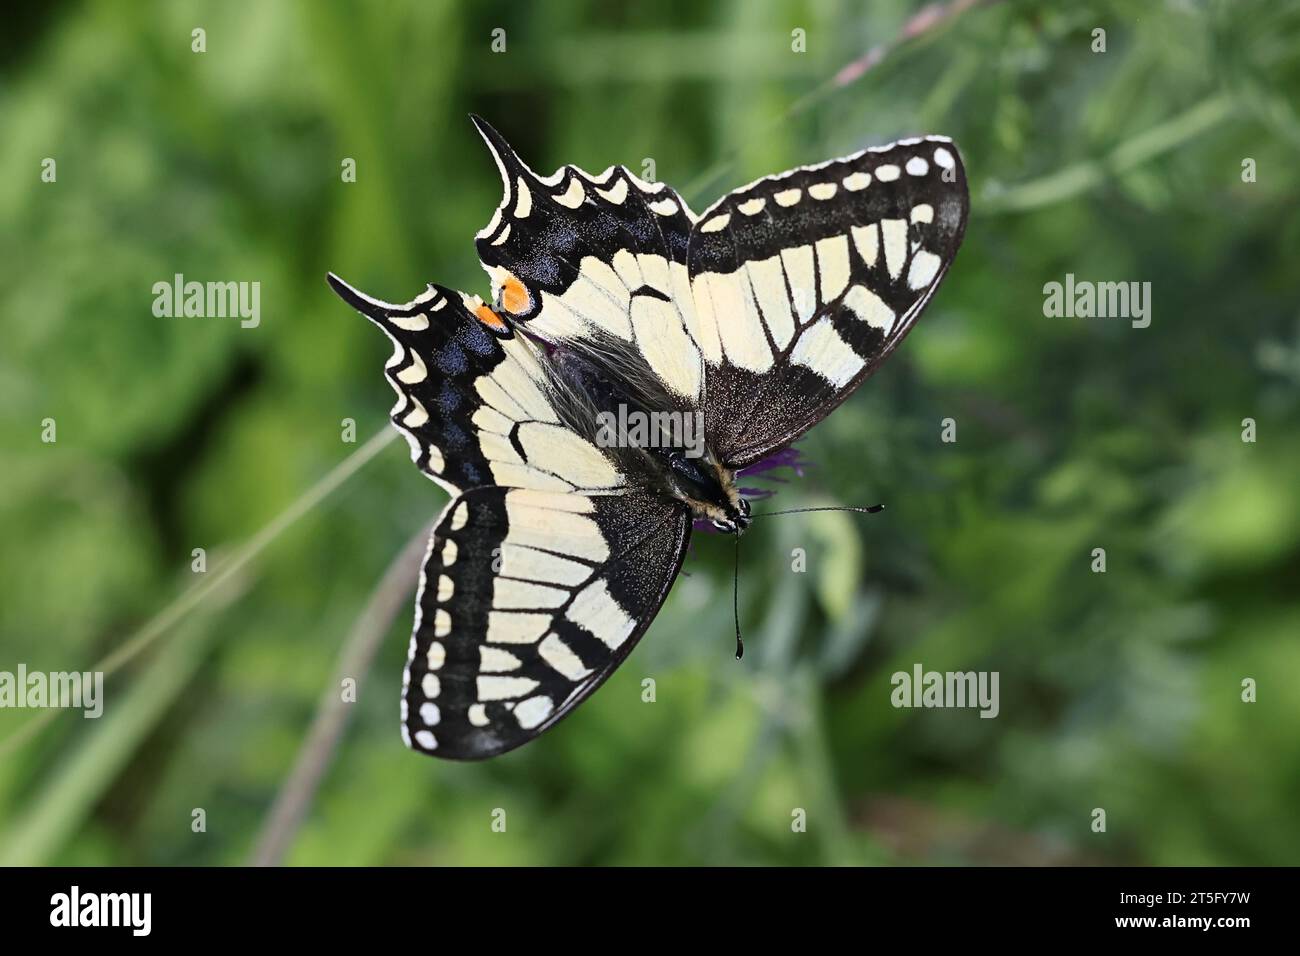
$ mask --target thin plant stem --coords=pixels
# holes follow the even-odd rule
[[[1232,100],[1223,95],[1214,95],[1188,110],[1149,129],[1124,142],[1103,159],[1077,163],[1051,174],[1000,190],[986,192],[980,209],[984,212],[1021,212],[1069,200],[1090,191],[1115,176],[1176,148],[1229,118],[1233,112]]]
[[[376,655],[397,616],[408,604],[425,554],[431,526],[427,526],[414,536],[384,573],[342,647],[333,679],[324,689],[309,731],[265,821],[250,861],[251,866],[275,866],[281,863],[306,817],[323,777],[337,751],[352,705],[345,701],[341,692],[342,680],[352,678],[357,695]]]
[[[140,629],[89,670],[104,672],[105,679],[134,659],[208,597],[218,590],[293,524],[323,501],[393,440],[397,432],[386,426],[306,491],[236,551],[232,557],[209,572],[160,611]],[[34,737],[62,711],[50,709],[24,724],[0,743],[0,758],[4,758]]]
[[[889,41],[874,46],[841,68],[834,74],[801,97],[768,124],[768,130],[773,132],[785,126],[793,119],[837,92],[855,83],[905,43],[925,36],[969,9],[983,3],[991,3],[997,0],[952,0],[948,3],[930,3],[906,21],[896,36]],[[702,193],[733,166],[741,153],[741,149],[734,149],[692,180],[681,193],[688,198],[699,199]]]

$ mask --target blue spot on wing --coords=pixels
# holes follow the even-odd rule
[[[446,375],[462,375],[468,370],[468,358],[463,348],[452,340],[438,353],[435,359],[435,366]]]
[[[455,333],[455,340],[476,354],[485,357],[493,355],[498,347],[494,338],[479,322],[463,324]]]
[[[457,452],[462,450],[467,446],[468,437],[464,429],[452,422],[446,422],[442,431],[441,442],[445,451]]]
[[[444,380],[435,400],[439,409],[445,417],[450,417],[460,405],[463,399],[461,393],[450,380]]]

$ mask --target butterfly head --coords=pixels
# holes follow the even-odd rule
[[[667,477],[673,493],[688,506],[694,519],[709,523],[720,532],[739,534],[744,532],[751,523],[750,503],[743,498],[737,485],[735,471],[718,462],[712,453],[707,451],[701,458],[690,458],[674,451],[665,456]]]

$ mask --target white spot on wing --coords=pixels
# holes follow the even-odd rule
[[[389,321],[398,328],[408,331],[423,331],[429,327],[429,320],[427,314],[422,313],[411,316],[405,316],[395,315],[389,317]]]
[[[506,700],[520,697],[537,687],[538,682],[532,678],[520,677],[478,676],[476,680],[477,686],[477,696],[480,701]]]
[[[549,628],[551,621],[550,614],[528,613],[517,613],[490,611],[489,616],[487,640],[493,643],[512,644],[534,644]]]
[[[703,378],[701,355],[673,304],[645,296],[637,296],[631,304],[631,319],[637,344],[650,366],[673,391],[689,399],[698,399]]]
[[[709,298],[723,349],[731,363],[760,373],[772,366],[773,358],[757,312],[752,303],[747,271],[729,273],[704,273],[696,281],[697,297],[702,287]]]
[[[630,301],[630,291],[611,266],[592,255],[586,255],[579,264],[579,275],[559,298],[565,307],[586,322],[625,340],[631,338],[631,327],[627,317]]]
[[[634,290],[646,284],[636,256],[626,249],[620,249],[615,252],[612,261],[614,270],[623,284],[629,291]]]
[[[893,311],[881,299],[865,286],[855,285],[845,297],[844,304],[861,320],[872,326],[880,329],[887,335],[892,328],[896,317]]]
[[[418,353],[413,351],[409,353],[413,364],[395,374],[398,380],[406,384],[416,384],[424,380],[427,376],[427,367]]]
[[[850,308],[856,316],[868,325],[873,325],[888,335],[894,324],[894,312],[881,298],[865,286],[855,285],[844,298],[844,304]]]
[[[627,194],[627,184],[626,180],[619,178],[613,187],[608,190],[603,190],[597,189],[597,193],[606,200],[616,205],[620,205],[625,201]]]
[[[569,186],[563,194],[558,194],[553,197],[556,202],[568,208],[575,209],[581,205],[585,198],[585,192],[578,177],[574,176],[570,181]]]
[[[526,218],[530,213],[532,206],[532,201],[531,192],[521,176],[517,181],[517,199],[514,211],[514,216],[519,219]]]
[[[817,304],[814,255],[812,246],[805,245],[784,250],[780,254],[783,266],[785,270],[796,313],[802,323],[808,321],[815,312]]]
[[[487,673],[500,673],[516,670],[522,666],[522,660],[515,655],[502,649],[486,646],[480,646],[480,671]]]
[[[750,261],[747,265],[752,291],[774,342],[778,348],[784,349],[792,339],[795,325],[789,297],[787,293],[785,273],[779,256],[773,256],[767,259]]]
[[[830,302],[839,296],[847,286],[850,272],[848,238],[842,234],[818,240],[815,245],[822,303]]]
[[[412,396],[410,399],[412,407],[411,411],[402,419],[402,424],[408,428],[417,428],[425,424],[429,419],[427,411],[420,401]]]
[[[838,388],[848,384],[865,365],[863,359],[839,336],[829,318],[825,318],[804,330],[790,355],[791,362],[805,366]]]
[[[586,630],[611,649],[619,648],[636,627],[636,623],[609,594],[604,579],[598,579],[578,593],[566,613],[566,617]]]
[[[505,577],[573,587],[582,583],[591,575],[591,568],[584,564],[531,548],[518,546],[508,539],[502,546],[500,574]]]
[[[516,610],[542,608],[557,608],[568,599],[568,591],[532,583],[503,578],[497,578],[494,585],[493,607],[499,610]]]
[[[908,272],[908,286],[914,290],[921,289],[930,283],[938,272],[941,265],[941,259],[933,253],[922,249],[915,253]]]
[[[868,226],[861,227],[856,226],[851,228],[851,233],[855,247],[866,265],[870,267],[875,265],[879,252],[879,229],[875,223]]]
[[[528,699],[518,704],[514,710],[514,715],[523,729],[533,729],[542,723],[554,710],[553,701],[549,697],[539,695]]]
[[[608,457],[588,441],[564,426],[535,422],[525,422],[519,429],[518,437],[529,465],[558,476],[576,487],[594,489],[612,488],[622,483],[622,477]]]
[[[888,219],[881,222],[881,228],[885,259],[889,274],[892,278],[896,278],[900,275],[907,253],[907,242],[908,224],[905,220],[897,219]]]
[[[577,654],[556,634],[550,632],[538,647],[539,656],[551,667],[568,680],[576,682],[592,674],[591,669],[584,666]]]
[[[497,207],[494,211],[493,215],[489,222],[483,229],[476,233],[476,238],[485,238],[493,233],[500,224],[502,213],[501,207]]]

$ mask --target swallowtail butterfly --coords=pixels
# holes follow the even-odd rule
[[[396,347],[385,373],[398,395],[391,419],[408,440],[416,466],[453,496],[434,526],[422,574],[401,704],[403,738],[418,752],[456,759],[484,758],[512,750],[557,723],[608,678],[649,627],[683,563],[694,519],[739,535],[750,522],[750,510],[736,483],[736,473],[795,441],[850,395],[901,342],[935,292],[960,244],[968,213],[967,181],[958,151],[947,137],[913,138],[758,180],[729,193],[697,216],[675,190],[616,166],[594,176],[570,165],[541,177],[524,164],[498,132],[475,117],[502,176],[504,199],[475,244],[492,284],[492,302],[437,284],[400,306],[370,298],[331,274],[328,281],[343,299],[385,331]],[[597,417],[615,410],[703,415],[704,448],[697,456],[667,440],[656,447],[612,447],[597,434]]]

